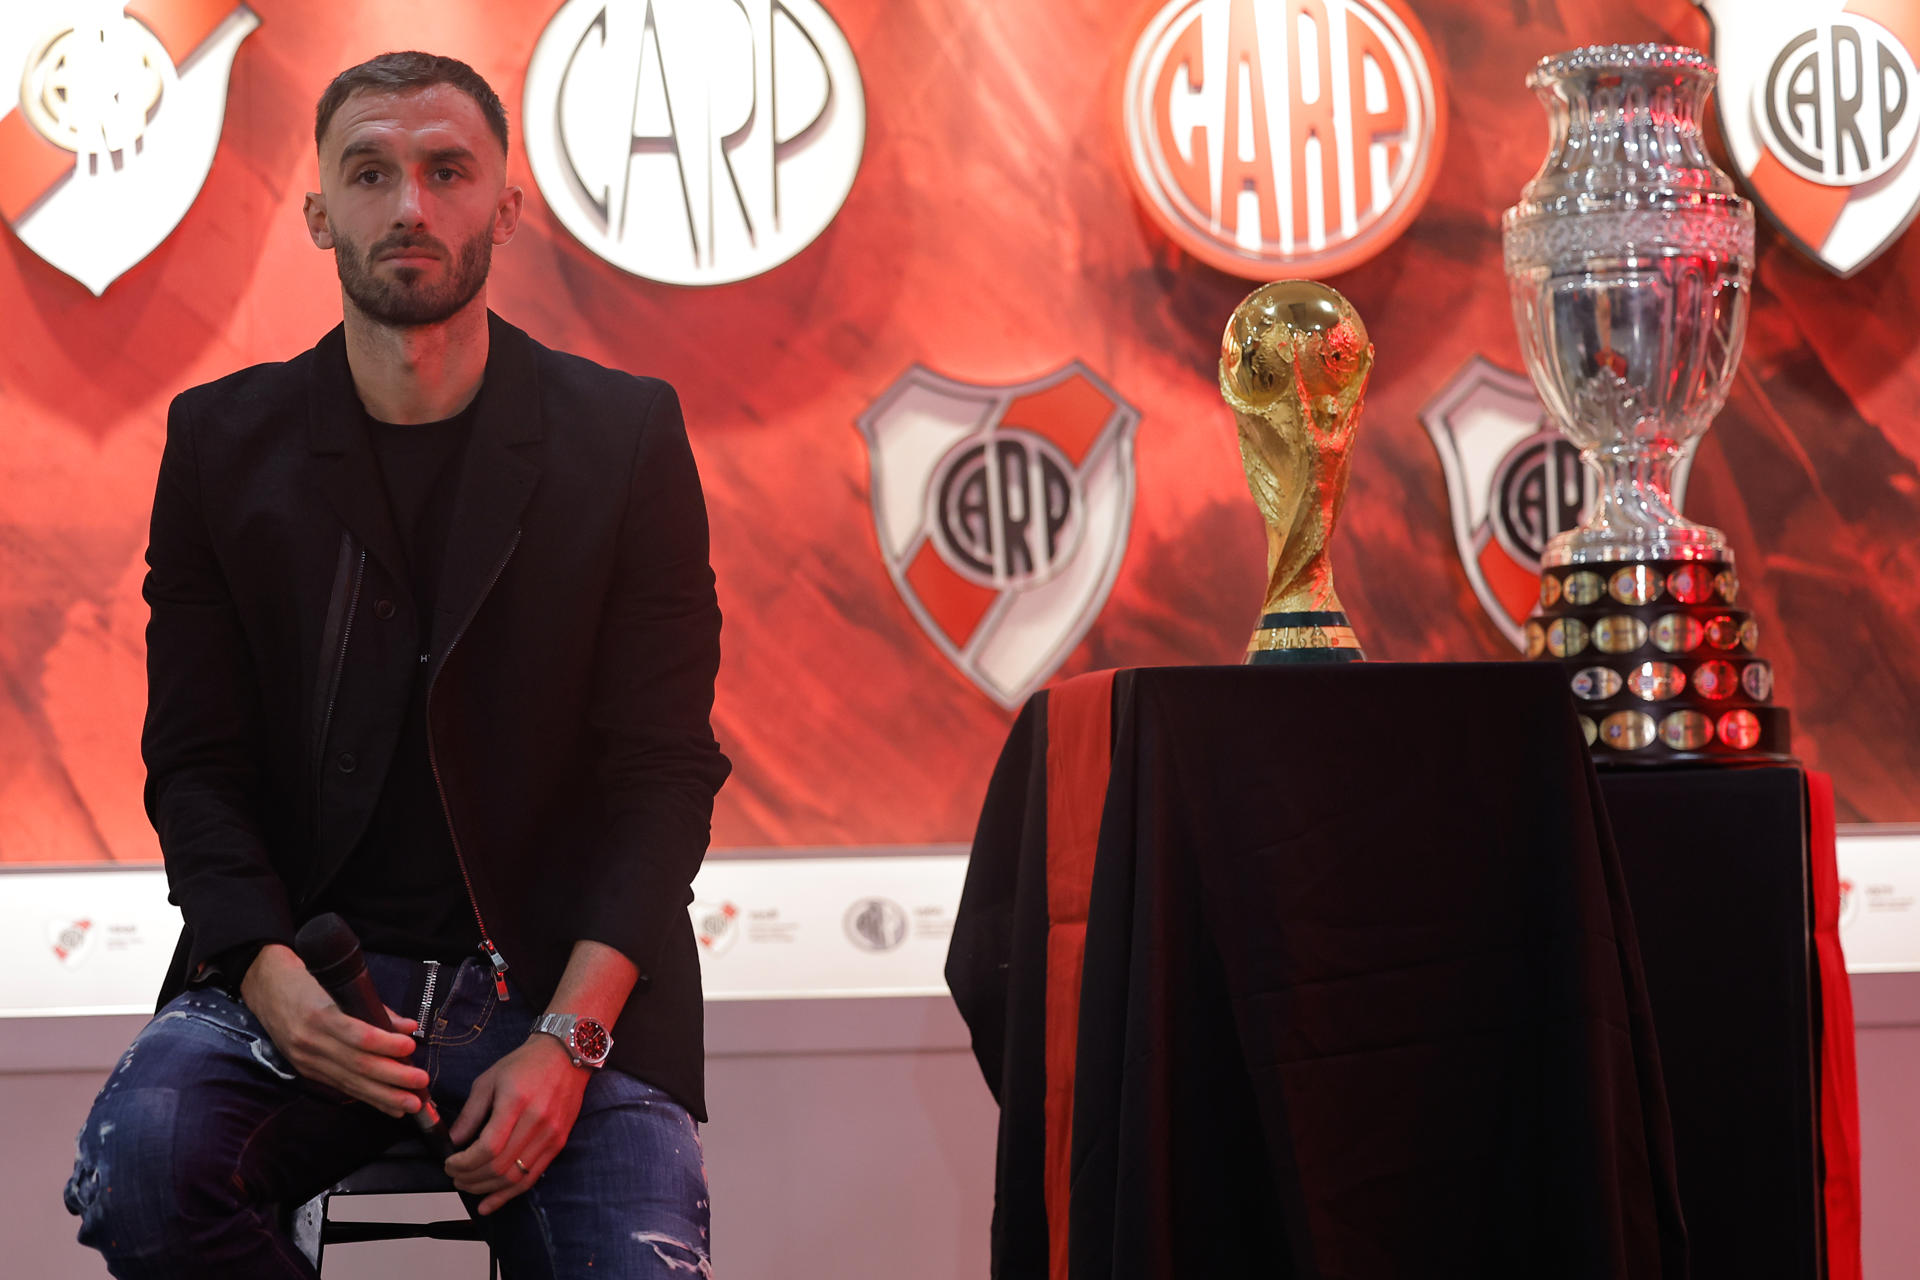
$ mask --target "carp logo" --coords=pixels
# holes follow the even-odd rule
[[[1859,914],[1864,895],[1857,892],[1857,887],[1851,879],[1843,877],[1838,880],[1837,922],[1842,927],[1852,924]]]
[[[523,135],[536,185],[562,225],[589,250],[624,271],[666,284],[715,285],[758,276],[795,256],[827,228],[850,192],[865,146],[865,105],[860,75],[846,37],[816,0],[568,0],[553,17],[535,45],[526,76]]]
[[[873,897],[859,900],[848,908],[843,918],[843,926],[849,940],[859,949],[872,952],[892,951],[906,941],[908,929],[908,915],[900,905],[888,899]]]
[[[50,923],[47,930],[51,949],[57,960],[69,967],[77,966],[87,956],[94,938],[93,923],[89,918],[69,921],[55,921]]]
[[[740,936],[739,908],[730,901],[712,903],[695,901],[689,908],[698,944],[704,953],[717,956],[729,950]]]
[[[58,0],[49,4],[10,4],[0,18],[0,214],[27,247],[97,295],[154,250],[178,225],[202,189],[221,136],[231,66],[241,42],[260,24],[251,10],[230,0]]]
[[[1577,525],[1595,501],[1596,480],[1574,446],[1554,428],[1529,379],[1475,355],[1419,414],[1439,454],[1447,486],[1456,547],[1471,585],[1484,610],[1517,649],[1524,648],[1523,624],[1537,603],[1542,554],[1553,535]],[[1676,467],[1671,487],[1677,503],[1684,498],[1690,459]]]
[[[1055,671],[1084,635],[1108,597],[1125,549],[1135,496],[1131,438],[1140,415],[1080,361],[1034,381],[1012,386],[982,386],[945,378],[916,364],[894,382],[858,421],[871,461],[871,501],[881,550],[890,574],[908,607],[938,648],[988,696],[1013,709]]]
[[[1920,207],[1920,164],[1912,160],[1920,127],[1920,0],[1734,0],[1695,0],[1713,19],[1714,56],[1720,70],[1717,102],[1729,153],[1761,207],[1797,246],[1840,276],[1851,276],[1877,257],[1904,231]]]
[[[1220,270],[1261,281],[1285,274],[1331,275],[1360,264],[1391,243],[1418,213],[1435,178],[1444,141],[1445,102],[1427,37],[1403,0],[1170,0],[1155,13],[1134,45],[1124,81],[1123,121],[1130,179],[1153,218],[1183,249]]]

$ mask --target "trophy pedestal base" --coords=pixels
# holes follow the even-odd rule
[[[1773,681],[1770,663],[1758,656],[1758,626],[1749,611],[1737,608],[1738,579],[1729,561],[1667,560],[1627,564],[1553,566],[1543,573],[1539,606],[1524,628],[1529,659],[1557,662],[1565,669],[1596,766],[1628,767],[1780,761],[1792,758],[1788,710],[1772,703]]]
[[[1343,611],[1288,611],[1264,614],[1249,642],[1245,665],[1265,665],[1364,661],[1364,653]]]

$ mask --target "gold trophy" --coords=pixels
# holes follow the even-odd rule
[[[1262,285],[1237,306],[1223,333],[1219,391],[1238,421],[1240,447],[1249,487],[1268,529],[1268,580],[1261,618],[1247,648],[1247,664],[1357,661],[1365,658],[1334,588],[1329,543],[1346,492],[1351,448],[1374,356],[1363,321],[1338,291],[1315,281],[1291,280]]]

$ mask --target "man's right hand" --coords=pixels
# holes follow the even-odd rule
[[[386,1033],[342,1011],[290,947],[271,943],[260,950],[241,983],[241,999],[265,1027],[275,1046],[301,1076],[330,1086],[397,1118],[420,1110],[420,1099],[409,1091],[427,1087],[428,1073],[405,1062],[416,1047],[410,1033],[418,1024],[387,1009],[395,1030]]]

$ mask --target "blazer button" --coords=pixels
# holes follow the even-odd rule
[[[392,601],[388,599],[379,599],[374,606],[374,612],[377,618],[384,620],[389,619],[395,614],[395,607]]]
[[[343,752],[338,755],[336,763],[340,772],[347,774],[353,773],[357,767],[357,758],[353,752]]]

